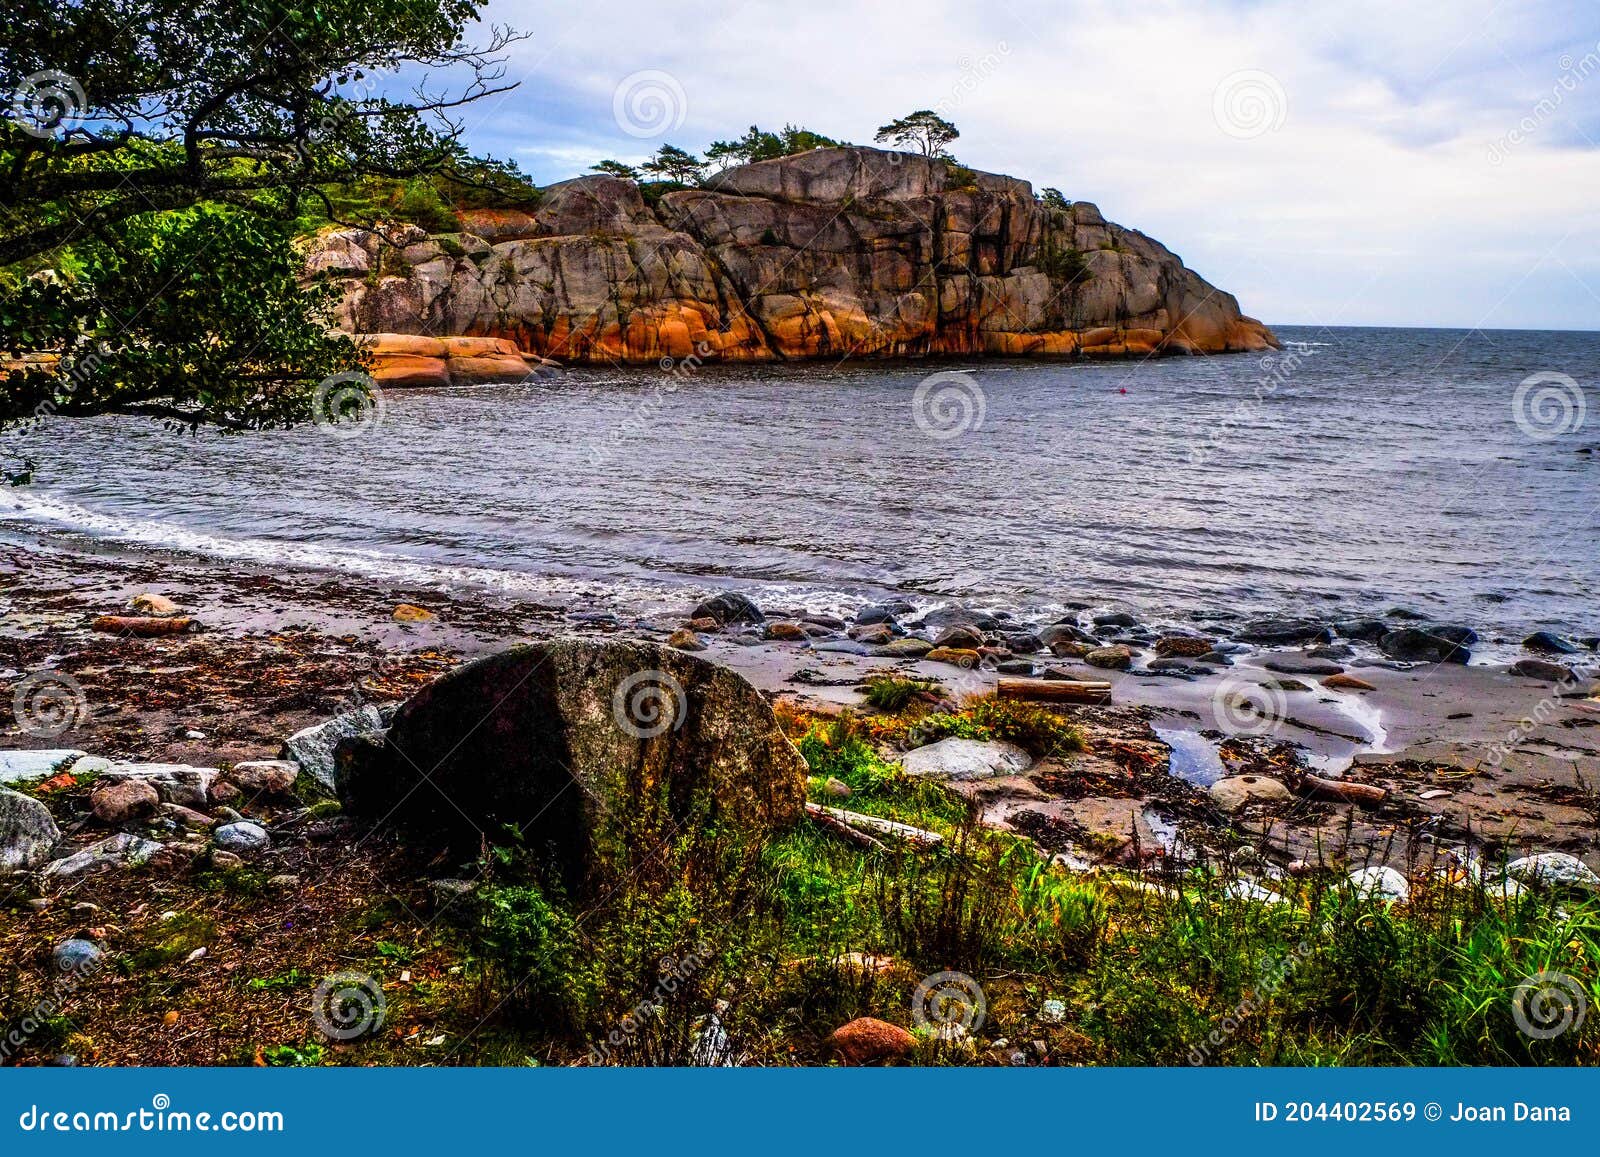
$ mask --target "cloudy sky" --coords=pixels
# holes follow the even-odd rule
[[[1157,237],[1268,323],[1600,329],[1600,6],[1593,0],[1366,0],[1311,4],[1298,0],[920,0],[914,4],[819,0],[803,5],[755,0],[700,6],[586,0],[488,0],[485,16],[532,34],[512,49],[508,75],[522,86],[469,111],[469,145],[514,160],[542,183],[575,175],[603,156],[638,161],[665,140],[696,151],[753,123],[775,128],[789,120],[839,138],[869,143],[876,126],[913,109],[938,106],[962,131],[953,151],[967,165],[1016,175],[1099,205],[1108,217]]]

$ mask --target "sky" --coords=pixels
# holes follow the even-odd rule
[[[967,166],[1010,174],[1097,204],[1109,219],[1152,235],[1268,324],[1373,325],[1600,330],[1600,4],[1593,0],[1140,0],[1024,0],[779,3],[757,0],[702,6],[585,0],[488,0],[483,16],[529,34],[510,49],[506,75],[520,86],[466,110],[468,146],[516,162],[541,184],[577,175],[601,157],[637,162],[665,142],[699,152],[712,140],[792,122],[835,137],[869,144],[878,125],[918,108],[935,107],[961,129],[952,151]]]

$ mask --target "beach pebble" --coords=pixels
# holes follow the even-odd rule
[[[156,788],[149,782],[139,778],[106,783],[94,790],[90,797],[91,810],[100,822],[110,825],[118,825],[148,816],[155,812],[161,801]]]
[[[1219,779],[1207,789],[1212,798],[1223,811],[1232,814],[1240,811],[1252,803],[1288,801],[1293,798],[1292,793],[1277,779],[1265,776],[1241,775]]]
[[[906,774],[917,777],[956,781],[967,781],[1020,773],[1032,765],[1033,760],[1026,750],[1014,744],[998,741],[982,741],[951,737],[909,752],[900,760]]]
[[[804,628],[798,623],[787,621],[770,622],[765,626],[764,634],[767,639],[779,641],[793,641],[804,640],[807,636]]]
[[[89,940],[78,938],[72,938],[59,943],[52,952],[52,961],[57,971],[64,973],[72,972],[98,965],[103,958],[103,951],[98,945]]]
[[[1156,655],[1164,657],[1181,657],[1196,658],[1213,652],[1214,642],[1208,639],[1190,636],[1176,635],[1169,635],[1157,638],[1153,646]]]
[[[673,632],[668,639],[668,645],[676,649],[686,651],[701,651],[706,649],[706,644],[702,642],[695,632],[687,629],[680,629]]]
[[[1409,885],[1404,875],[1395,869],[1387,866],[1375,866],[1359,869],[1350,873],[1347,879],[1356,895],[1366,899],[1379,899],[1391,902],[1405,902],[1409,896]]]
[[[395,606],[392,613],[392,617],[396,622],[411,623],[425,622],[433,620],[437,617],[435,613],[425,608],[412,604],[402,603]]]
[[[690,614],[692,618],[710,617],[725,626],[731,623],[761,623],[765,621],[765,616],[748,597],[729,591],[706,600],[697,605]]]
[[[1091,650],[1082,659],[1091,666],[1104,669],[1127,670],[1132,664],[1132,651],[1128,646],[1120,644]]]
[[[238,870],[244,867],[244,861],[242,857],[234,853],[220,849],[213,849],[209,858],[212,867],[219,871],[231,871]]]
[[[1363,691],[1376,691],[1376,686],[1355,676],[1343,673],[1337,673],[1322,679],[1322,686],[1334,690]]]
[[[1267,645],[1289,645],[1331,641],[1332,633],[1326,624],[1312,620],[1280,618],[1264,618],[1245,622],[1236,633],[1236,637],[1240,642]]]
[[[933,647],[922,657],[928,661],[945,663],[966,669],[974,669],[979,665],[981,657],[977,650],[973,649],[942,647]]]
[[[227,770],[223,778],[250,794],[282,795],[292,791],[299,776],[299,765],[289,760],[257,760],[237,763]]]
[[[1564,853],[1548,852],[1517,859],[1506,866],[1505,877],[1524,884],[1600,889],[1600,877],[1577,857]]]
[[[1522,659],[1511,666],[1508,671],[1510,675],[1553,683],[1562,683],[1572,681],[1575,677],[1573,671],[1561,664],[1546,660],[1534,659]]]
[[[986,639],[983,633],[970,626],[964,625],[955,625],[946,628],[938,633],[933,640],[936,647],[958,649],[968,649],[975,650],[986,645]]]
[[[1525,649],[1548,654],[1579,654],[1580,648],[1570,641],[1549,631],[1540,630],[1522,640],[1522,645]]]
[[[240,855],[249,855],[263,851],[270,847],[271,841],[265,829],[249,821],[242,821],[225,825],[216,829],[213,833],[213,838],[219,848]]]
[[[134,867],[145,863],[162,850],[163,844],[127,833],[120,833],[98,842],[78,852],[47,864],[42,872],[47,878],[69,877],[109,867]]]
[[[1262,666],[1267,670],[1288,674],[1317,676],[1341,674],[1344,670],[1339,664],[1331,661],[1302,655],[1287,654],[1269,656],[1263,659]]]

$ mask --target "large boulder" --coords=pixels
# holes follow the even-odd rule
[[[31,797],[0,788],[0,872],[34,869],[48,861],[51,852],[61,835],[46,806]]]
[[[1379,648],[1390,658],[1402,661],[1440,663],[1448,662],[1466,664],[1470,657],[1470,646],[1477,640],[1475,635],[1468,639],[1469,632],[1464,633],[1446,628],[1431,627],[1427,628],[1403,628],[1384,635],[1379,641]]]
[[[565,639],[517,647],[464,665],[438,679],[399,708],[386,735],[350,739],[339,748],[338,789],[349,811],[474,848],[514,825],[528,846],[551,855],[571,888],[594,893],[672,847],[688,854],[702,840],[718,840],[724,847],[755,849],[771,831],[793,824],[803,814],[805,763],[779,726],[768,702],[735,671],[654,643]]]

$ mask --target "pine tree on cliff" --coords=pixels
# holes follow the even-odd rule
[[[642,170],[660,179],[685,184],[697,183],[704,175],[705,163],[692,154],[669,144],[661,147],[653,157],[643,163]]]
[[[916,151],[927,157],[950,158],[946,147],[960,136],[959,132],[954,124],[930,110],[919,110],[879,128],[874,137],[875,142],[892,144],[901,149]]]
[[[188,426],[269,427],[329,416],[321,411],[362,398],[361,353],[348,338],[328,331],[330,296],[302,283],[303,259],[290,243],[308,220],[344,219],[374,184],[419,178],[458,192],[518,179],[509,166],[473,162],[460,144],[456,111],[477,98],[509,90],[499,52],[518,36],[496,27],[479,47],[464,39],[480,0],[251,0],[77,0],[72,4],[30,1],[7,15],[0,55],[0,90],[13,95],[11,114],[0,125],[0,313],[0,427],[49,415],[135,414]],[[462,77],[462,90],[388,95],[374,79],[415,66]]]

